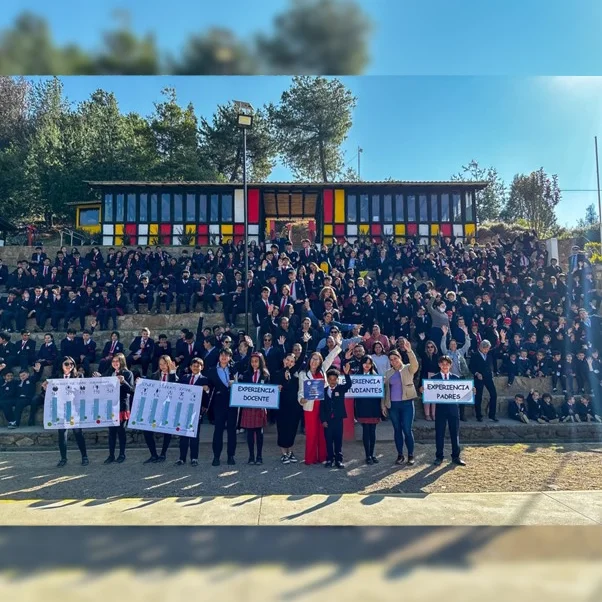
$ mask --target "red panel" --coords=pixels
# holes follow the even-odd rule
[[[334,235],[338,237],[341,236],[345,236],[345,227],[344,223],[339,225],[335,225],[334,228]]]
[[[172,228],[171,224],[161,224],[160,227],[160,234],[165,235],[167,235],[171,234],[171,228]]]
[[[234,237],[234,244],[236,244],[243,240],[244,238],[244,234],[240,235],[241,234],[235,234]]]
[[[237,235],[244,235],[244,224],[235,224],[234,227],[234,234]]]
[[[308,228],[309,232],[314,233],[316,232],[316,224],[315,220],[309,220],[308,224]]]
[[[452,235],[452,225],[448,223],[444,223],[446,224],[441,224],[440,228],[440,232],[442,236],[447,237],[451,237]]]
[[[208,234],[208,225],[206,224],[199,224],[197,228],[199,234]]]
[[[372,224],[371,227],[371,234],[374,236],[380,236],[381,232],[381,224]]]
[[[197,244],[202,245],[207,245],[209,244],[209,240],[207,235],[201,235],[197,236]]]
[[[136,231],[137,225],[135,224],[126,224],[125,227],[125,233],[129,235],[136,235]]]
[[[161,244],[169,246],[172,242],[171,237],[170,235],[165,235],[160,237],[161,239]]]
[[[333,215],[334,199],[334,193],[332,189],[328,189],[323,191],[324,209],[324,223],[333,223],[334,219]]]
[[[248,189],[248,222],[255,224],[259,223],[259,189]]]
[[[408,223],[406,227],[406,231],[407,235],[416,235],[418,231],[418,225],[414,223]]]

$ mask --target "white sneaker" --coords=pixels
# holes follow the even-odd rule
[[[292,451],[288,453],[288,458],[291,463],[297,463],[298,461],[293,452]]]
[[[289,456],[287,454],[283,454],[281,457],[281,463],[285,464],[289,464],[290,462]]]
[[[13,421],[8,423],[8,428],[11,429],[15,429],[17,428],[16,421]]]

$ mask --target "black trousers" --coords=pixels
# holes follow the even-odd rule
[[[362,434],[363,442],[366,458],[370,458],[374,456],[374,452],[376,439],[376,424],[362,424]]]
[[[126,431],[125,427],[128,421],[123,420],[125,421],[121,421],[119,426],[115,426],[109,427],[109,435],[108,439],[109,449],[109,455],[114,458],[117,440],[118,438],[119,442],[119,456],[125,456],[126,440]]]
[[[152,457],[158,457],[154,433],[150,431],[143,431],[144,438],[148,448]],[[172,436],[171,434],[163,434],[163,439],[161,452],[160,456],[166,456]]]
[[[436,458],[443,459],[444,455],[444,443],[446,427],[449,427],[452,450],[452,459],[458,459],[460,456],[459,431],[459,415],[457,407],[439,404],[436,409],[435,420],[436,448]]]
[[[264,437],[263,430],[262,426],[257,428],[246,429],[247,441],[249,452],[249,458],[262,458],[262,453]],[[255,441],[257,448],[257,452],[255,455]]]
[[[14,407],[17,401],[13,399],[9,399],[0,401],[0,408],[3,412],[6,418],[6,422],[13,422],[14,418]]]
[[[31,400],[23,398],[19,398],[16,402],[16,405],[13,420],[16,422],[17,426],[20,426],[23,410],[28,406],[30,406],[30,413],[28,422],[28,426],[34,426],[36,415],[38,408],[43,406],[44,402],[44,398],[39,395],[35,395]]]
[[[497,394],[494,383],[492,379],[482,379],[474,378],[474,384],[476,389],[475,402],[475,411],[477,419],[482,417],[482,402],[483,392],[485,388],[488,390],[490,397],[488,414],[489,418],[495,418],[497,405]],[[439,403],[439,407],[443,406]]]
[[[186,462],[188,450],[190,447],[190,460],[198,460],[199,456],[199,441],[202,419],[199,422],[196,437],[185,437],[181,436],[179,440],[180,460]]]
[[[342,462],[343,458],[342,452],[343,430],[343,419],[330,419],[328,422],[328,426],[324,430],[326,442],[327,461],[338,461]]]
[[[236,450],[236,432],[238,416],[238,408],[231,408],[222,404],[214,404],[214,417],[215,423],[214,427],[213,444],[212,443],[214,457],[219,459],[223,449],[223,442],[224,430],[227,430],[227,457],[234,457]]]
[[[67,459],[67,437],[68,429],[58,429],[58,442],[60,454],[62,459]],[[82,458],[86,457],[87,455],[86,445],[82,429],[70,429],[73,433],[78,447],[81,454]]]
[[[281,399],[281,406],[277,413],[276,418],[278,438],[277,444],[280,448],[289,449],[294,446],[295,440],[299,427],[299,423],[302,417],[303,409],[296,397],[289,402]]]

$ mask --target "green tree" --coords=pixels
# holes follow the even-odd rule
[[[561,192],[558,185],[558,179],[556,175],[548,176],[542,167],[528,175],[520,174],[515,175],[509,193],[507,205],[501,215],[502,219],[510,223],[523,219],[530,229],[534,229],[540,238],[553,234],[557,228],[555,209],[561,199]]]
[[[274,25],[275,32],[271,35],[259,35],[257,43],[259,56],[268,71],[281,74],[320,74],[329,75],[362,73],[369,61],[368,42],[372,29],[370,21],[357,2],[349,0],[294,0],[290,9],[275,18]]]
[[[599,218],[594,204],[592,202],[586,209],[584,218],[580,218],[577,222],[577,226],[580,228],[588,228],[595,225],[599,224]]]
[[[477,192],[475,197],[477,212],[478,222],[497,220],[505,207],[507,193],[505,184],[494,167],[485,168],[480,166],[477,161],[473,159],[467,165],[463,166],[460,172],[452,176],[452,181],[465,181],[472,182],[476,181],[487,182],[488,186],[484,189]]]
[[[242,132],[237,123],[237,111],[232,102],[225,105],[219,105],[212,118],[211,122],[204,118],[200,119],[200,129],[201,151],[212,169],[226,180],[232,182],[241,180],[243,163],[242,150]],[[248,179],[255,181],[261,181],[267,179],[275,164],[276,149],[264,110],[257,110],[253,118],[253,127],[247,131]]]
[[[333,181],[343,168],[343,155],[341,146],[347,136],[352,124],[352,112],[356,105],[356,99],[340,80],[321,77],[295,76],[290,88],[283,93],[278,105],[269,104],[268,113],[279,152],[284,162],[292,171],[295,178],[326,182]]]

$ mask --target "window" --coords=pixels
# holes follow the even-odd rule
[[[139,201],[139,220],[142,224],[148,222],[148,194],[140,194]]]
[[[103,218],[104,222],[113,222],[113,194],[105,194],[104,201],[104,214]]]
[[[427,195],[419,195],[419,221],[422,223],[428,221],[428,214]]]
[[[356,195],[348,195],[347,200],[347,222],[357,222],[357,199]]]
[[[222,202],[221,204],[222,208],[222,212],[221,219],[222,222],[229,222],[229,223],[233,221],[233,196],[230,194],[223,194],[221,198]]]
[[[360,212],[359,221],[363,223],[369,223],[370,219],[369,214],[369,195],[363,193],[360,197]]]
[[[395,218],[396,222],[404,222],[404,198],[402,194],[396,194],[395,197]]]
[[[127,194],[127,220],[125,221],[132,222],[136,222],[136,194]]]
[[[124,221],[124,194],[118,194],[116,198],[116,216],[115,218],[118,223]]]
[[[470,191],[466,193],[466,222],[475,222],[474,199],[474,193]]]
[[[375,222],[381,222],[380,199],[380,195],[372,195],[372,220]]]
[[[151,197],[151,214],[150,216],[151,222],[157,222],[158,220],[158,195],[156,194],[152,194]]]
[[[393,221],[392,195],[386,194],[383,198],[384,202],[383,215],[385,222],[389,223]]]
[[[461,199],[461,194],[452,194],[453,204],[453,221],[458,223],[462,222]]]
[[[207,195],[201,194],[199,197],[199,223],[205,223],[208,221],[207,210]]]
[[[186,194],[186,222],[195,222],[196,218],[195,195],[193,194]]]
[[[88,209],[80,209],[79,214],[79,226],[94,226],[99,224],[99,220],[100,208],[90,208]]]
[[[170,222],[171,220],[170,194],[164,192],[161,196],[161,222]]]
[[[183,222],[183,194],[174,194],[174,222]]]
[[[438,196],[435,194],[431,194],[431,222],[435,222],[439,221],[438,202]]]
[[[209,221],[215,223],[219,222],[219,195],[213,193],[210,197],[210,210]]]
[[[416,222],[416,197],[413,195],[407,195],[407,220],[410,222]]]
[[[449,222],[450,220],[449,194],[441,194],[441,222]]]

